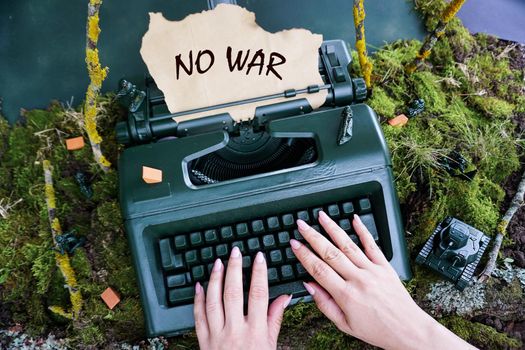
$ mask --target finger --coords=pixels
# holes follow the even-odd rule
[[[290,244],[294,253],[303,266],[313,278],[331,294],[335,297],[340,295],[345,286],[345,282],[340,275],[339,275],[326,263],[319,258],[304,245],[295,239],[291,239]],[[353,269],[357,269],[355,265]]]
[[[209,331],[206,314],[205,296],[204,291],[202,287],[198,281],[195,286],[194,312],[195,326],[197,335],[199,342],[200,347],[204,348],[205,344],[207,344],[209,336]]]
[[[348,258],[358,267],[363,268],[369,264],[370,264],[370,261],[362,251],[341,227],[335,223],[323,210],[319,214],[319,221],[320,223],[329,235],[338,248],[342,251],[344,255]]]
[[[224,267],[220,259],[217,259],[214,264],[207,289],[206,302],[206,310],[209,328],[211,333],[214,334],[221,332],[224,327],[224,311],[222,298],[223,288]]]
[[[268,311],[268,316],[267,320],[268,324],[268,330],[270,338],[273,344],[276,344],[280,330],[283,318],[284,311],[289,304],[292,298],[292,295],[281,295],[270,304]]]
[[[381,265],[385,265],[389,263],[386,258],[380,249],[377,245],[371,234],[366,227],[362,222],[359,216],[356,213],[354,216],[353,225],[356,232],[363,246],[365,253],[370,260],[375,263]]]
[[[225,324],[226,326],[235,327],[244,321],[243,306],[242,266],[242,260],[241,253],[238,247],[234,247],[231,253],[226,274],[224,286],[224,302]]]
[[[269,293],[268,288],[267,267],[263,252],[258,252],[254,260],[248,300],[248,321],[253,325],[257,327],[266,324],[267,320]]]
[[[297,220],[298,229],[303,237],[309,242],[312,247],[325,262],[329,265],[340,275],[344,278],[347,279],[351,278],[358,270],[356,266],[336,247],[325,237],[303,221],[301,220]]]
[[[342,332],[350,333],[350,328],[347,323],[346,318],[344,313],[339,306],[326,290],[325,290],[315,282],[311,282],[307,283],[303,283],[305,287],[309,293],[313,298],[317,306],[321,312],[339,328]]]

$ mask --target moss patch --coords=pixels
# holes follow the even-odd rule
[[[480,323],[469,321],[459,317],[454,316],[444,318],[440,321],[443,325],[462,338],[481,348],[490,349],[506,349],[510,348],[514,349],[521,348],[521,342],[514,338],[509,337],[504,333],[497,332],[494,328]]]

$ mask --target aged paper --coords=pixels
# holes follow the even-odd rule
[[[150,21],[149,28],[142,40],[141,55],[157,85],[164,94],[168,109],[173,113],[214,105],[283,92],[288,89],[303,89],[310,85],[322,85],[323,81],[318,71],[318,49],[322,42],[322,36],[303,29],[292,29],[270,34],[255,23],[255,14],[239,6],[220,3],[215,9],[191,15],[180,21],[169,21],[160,13],[150,13]],[[229,112],[236,121],[252,119],[256,106],[280,102],[282,98],[215,110],[212,114]],[[298,95],[293,98],[307,98],[314,110],[325,102],[327,92],[323,89],[320,93]],[[178,122],[207,115],[211,112],[173,118]]]

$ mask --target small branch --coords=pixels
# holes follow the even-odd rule
[[[86,31],[86,61],[90,82],[86,92],[86,99],[84,109],[85,128],[89,138],[94,156],[96,161],[104,172],[108,172],[110,168],[111,164],[102,153],[101,147],[102,137],[98,134],[96,126],[97,106],[97,99],[99,95],[102,84],[108,73],[108,67],[102,68],[99,59],[97,44],[100,32],[99,21],[99,10],[103,0],[89,0],[88,7],[88,13]]]
[[[446,27],[448,23],[456,14],[462,6],[466,0],[452,0],[448,5],[440,16],[440,20],[435,28],[426,38],[416,57],[413,62],[406,67],[406,71],[409,73],[413,72],[423,63],[425,59],[429,57],[432,49],[435,45],[438,40],[445,32]]]
[[[67,311],[59,306],[50,306],[49,309],[53,312],[69,319],[75,319],[79,316],[83,303],[81,294],[78,288],[74,270],[71,266],[68,254],[60,254],[59,252],[55,252],[55,260],[65,280],[70,295],[70,299],[72,307],[71,311]],[[62,231],[60,223],[56,215],[56,200],[52,176],[52,168],[51,164],[48,160],[44,160],[43,165],[45,184],[45,196],[48,215],[54,245],[57,245],[57,236],[61,235]]]
[[[512,200],[508,209],[499,223],[497,227],[497,232],[492,249],[489,253],[489,259],[483,271],[479,277],[479,282],[486,282],[491,276],[496,266],[497,259],[503,240],[505,234],[506,234],[508,225],[517,211],[523,206],[525,193],[525,170],[522,175],[521,180],[518,186],[517,191]]]
[[[371,88],[371,79],[372,65],[367,56],[365,36],[364,22],[365,16],[365,11],[363,1],[365,0],[354,0],[353,11],[354,21],[356,36],[356,48],[358,53],[359,61],[361,69],[367,88]]]

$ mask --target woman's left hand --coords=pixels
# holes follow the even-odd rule
[[[243,314],[242,256],[239,249],[235,246],[231,252],[226,273],[220,258],[215,261],[206,293],[198,282],[195,287],[195,296],[194,307],[195,325],[200,349],[226,349],[230,350],[239,349],[255,349],[259,350],[276,349],[278,336],[280,329],[284,310],[291,300],[291,296],[283,295],[279,297],[268,307],[269,297],[266,260],[260,251],[254,259],[251,282],[248,298],[248,315]]]

